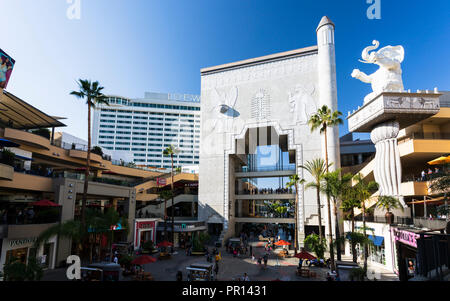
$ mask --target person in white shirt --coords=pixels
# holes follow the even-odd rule
[[[248,277],[247,273],[244,273],[243,281],[250,281],[249,277]]]

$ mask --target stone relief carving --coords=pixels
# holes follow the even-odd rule
[[[237,117],[241,114],[234,109],[238,96],[238,87],[234,86],[227,91],[221,93],[216,89],[211,90],[212,96],[212,101],[213,105],[210,111],[214,119],[212,122],[211,131],[216,131],[220,133],[227,132],[233,123],[233,118]]]
[[[202,77],[202,91],[204,91],[231,85],[236,85],[264,80],[280,78],[290,75],[301,74],[317,70],[317,60],[311,57],[316,54],[310,54],[281,61],[270,62],[253,66],[209,74]]]
[[[260,88],[255,94],[252,99],[251,108],[251,117],[258,120],[269,119],[271,115],[270,98],[270,96],[266,89]]]
[[[297,84],[294,89],[288,92],[288,96],[290,107],[290,112],[293,113],[293,124],[306,124],[311,116],[317,111],[317,107],[315,103],[314,98],[315,89],[314,85],[303,85]]]
[[[351,76],[360,80],[365,83],[370,83],[372,87],[373,92],[366,96],[364,100],[364,105],[374,98],[382,92],[403,92],[404,88],[402,78],[402,73],[401,64],[404,59],[404,48],[401,46],[387,46],[377,51],[372,51],[379,47],[379,42],[375,40],[373,42],[373,46],[369,46],[364,49],[362,53],[362,58],[361,62],[369,64],[375,64],[379,66],[379,68],[375,73],[368,75],[358,69],[354,69]]]

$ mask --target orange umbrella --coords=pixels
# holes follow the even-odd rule
[[[131,264],[138,265],[142,265],[155,262],[157,261],[157,259],[153,257],[147,255],[143,255],[134,259],[131,263]]]
[[[159,242],[161,243],[157,244],[157,247],[168,247],[173,245],[172,243],[167,241],[162,241],[164,242]]]
[[[277,242],[276,241],[275,245],[279,246],[283,246],[290,245],[292,244],[283,240],[281,240]]]
[[[450,156],[442,156],[440,157],[428,162],[429,165],[442,165],[448,163],[450,163]]]

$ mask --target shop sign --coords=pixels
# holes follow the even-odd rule
[[[154,221],[150,222],[139,222],[138,225],[138,227],[136,228],[141,229],[145,229],[154,228]]]
[[[10,247],[12,248],[34,243],[37,239],[38,238],[29,238],[25,239],[22,239],[10,240]]]
[[[394,228],[392,230],[395,241],[398,241],[402,243],[406,244],[415,248],[417,248],[417,238],[421,237],[418,234],[407,231],[401,230]]]

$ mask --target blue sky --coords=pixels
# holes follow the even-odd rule
[[[349,77],[355,67],[369,74],[377,68],[357,62],[362,49],[376,39],[384,45],[404,45],[406,55],[403,65],[405,89],[434,89],[449,90],[450,9],[448,1],[381,0],[381,20],[369,20],[365,14],[369,5],[364,0],[326,1],[319,0],[285,1],[225,0],[81,0],[81,20],[69,20],[65,12],[69,6],[66,0],[0,0],[2,34],[0,40],[0,47],[17,61],[9,84],[8,90],[49,114],[67,117],[65,131],[85,139],[87,135],[87,110],[85,104],[68,94],[77,87],[75,79],[86,78],[99,80],[107,93],[133,97],[142,97],[146,91],[200,94],[200,68],[308,46],[316,44],[315,30],[322,16],[327,15],[336,23],[336,47],[339,108],[344,114],[362,104],[363,97],[370,92],[370,86]],[[341,129],[341,134],[348,132],[346,123]]]

